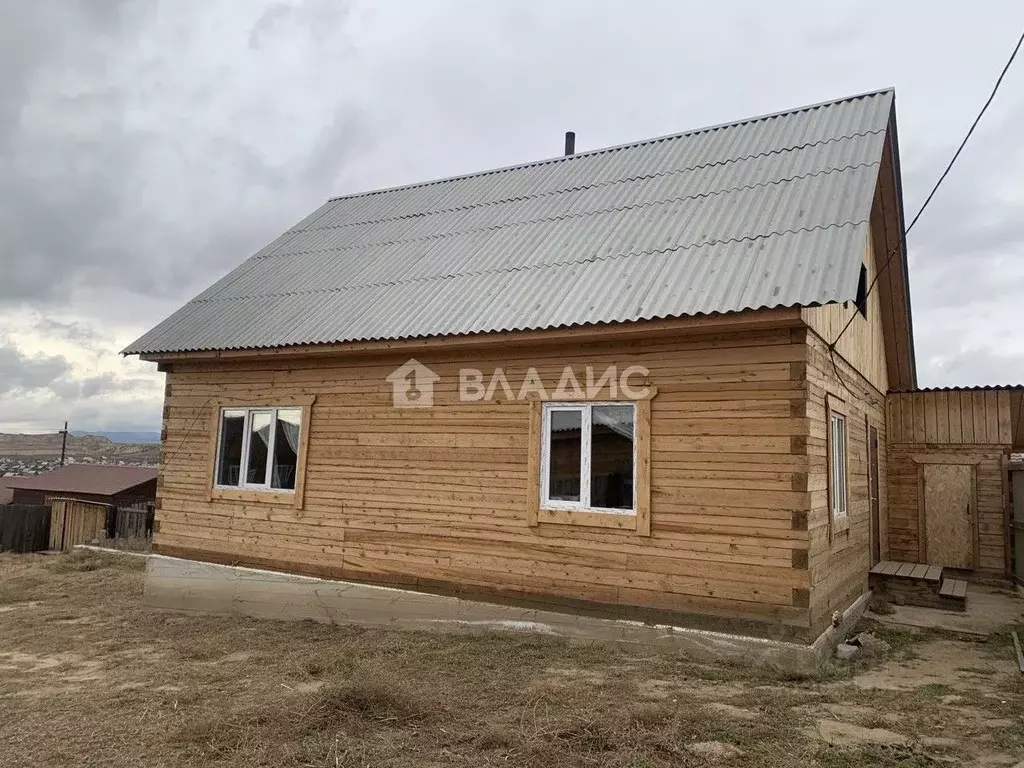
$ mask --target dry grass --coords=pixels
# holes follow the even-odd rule
[[[460,636],[172,614],[148,610],[141,605],[141,559],[91,554],[61,557],[0,555],[0,764],[23,766],[326,766],[618,766],[631,768],[710,764],[686,749],[692,742],[723,741],[743,751],[729,766],[810,766],[935,765],[939,758],[965,765],[982,755],[1012,754],[1021,742],[1022,727],[986,728],[983,718],[1007,718],[1024,710],[1024,690],[1009,677],[969,675],[973,685],[992,685],[991,693],[966,693],[963,708],[943,705],[940,687],[899,691],[862,689],[850,675],[871,668],[864,664],[826,681],[790,681],[733,667],[701,665],[670,655],[641,655],[527,635]],[[860,725],[892,729],[912,737],[964,734],[958,747],[829,747],[807,730],[819,718],[844,719],[827,707],[848,706]],[[894,635],[895,650],[890,665],[907,664],[909,639]]]

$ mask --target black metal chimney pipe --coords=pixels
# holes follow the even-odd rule
[[[564,152],[565,156],[570,156],[574,154],[575,150],[575,134],[572,130],[565,133],[565,141]]]

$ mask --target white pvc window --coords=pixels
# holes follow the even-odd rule
[[[582,510],[615,514],[635,514],[635,477],[636,459],[635,426],[636,411],[634,402],[621,403],[544,404],[543,411],[541,487],[541,506],[548,509]]]
[[[219,429],[215,485],[222,488],[237,488],[289,492],[295,489],[301,430],[301,408],[224,408],[221,412]]]
[[[847,462],[845,417],[837,413],[831,413],[830,420],[830,449],[831,465],[830,469],[832,512],[833,516],[837,518],[845,517],[847,513]]]

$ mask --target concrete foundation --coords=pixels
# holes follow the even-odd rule
[[[584,616],[488,603],[371,585],[337,581],[153,555],[148,558],[144,596],[148,606],[170,610],[286,620],[312,620],[336,624],[352,623],[412,630],[436,630],[464,633],[498,631],[539,633],[578,641],[610,643],[640,648],[677,651],[701,662],[727,661],[812,676],[860,616],[868,599],[865,595],[846,612],[839,627],[832,627],[811,646],[695,629]]]

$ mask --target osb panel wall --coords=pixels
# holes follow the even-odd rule
[[[168,554],[443,591],[600,606],[624,616],[637,610],[716,618],[703,624],[777,636],[810,637],[807,507],[823,500],[818,471],[808,491],[805,331],[782,329],[733,335],[621,341],[561,347],[417,353],[416,358],[439,374],[431,410],[393,409],[387,377],[406,357],[339,356],[305,361],[174,363],[165,409],[166,451],[160,488],[156,550]],[[651,402],[651,533],[646,537],[627,531],[527,522],[528,466],[529,404],[516,402],[459,403],[458,367],[504,368],[509,381],[522,381],[529,367],[537,367],[546,387],[553,390],[565,366],[646,365],[657,394]],[[313,395],[304,508],[207,498],[210,441],[206,404],[222,398],[266,400]]]
[[[810,437],[808,443],[810,500],[809,535],[811,585],[810,618],[813,632],[821,632],[828,626],[834,611],[842,611],[868,590],[867,578],[870,567],[870,511],[867,437],[869,425],[878,431],[880,544],[884,553],[886,536],[884,524],[887,503],[886,486],[886,440],[885,397],[839,355],[831,356],[825,341],[812,332],[808,337],[809,352],[807,374]],[[847,450],[848,525],[842,531],[832,523],[828,499],[829,469],[827,455],[828,426],[826,401],[846,418]]]
[[[975,547],[978,558],[976,570],[994,575],[1002,575],[1005,571],[1006,557],[1005,520],[1006,490],[1003,463],[1008,447],[997,445],[948,446],[903,443],[889,446],[888,482],[889,486],[888,559],[909,562],[925,562],[927,558],[922,542],[923,502],[921,495],[921,468],[923,463],[940,459],[955,463],[976,465],[977,521],[978,540]]]
[[[988,390],[948,390],[889,394],[888,398],[889,446],[889,559],[923,563],[927,559],[922,534],[924,523],[921,489],[921,465],[931,462],[944,462],[976,465],[977,571],[1003,575],[1006,565],[1005,514],[1007,495],[1003,462],[1012,445],[1011,392],[1006,389]]]

